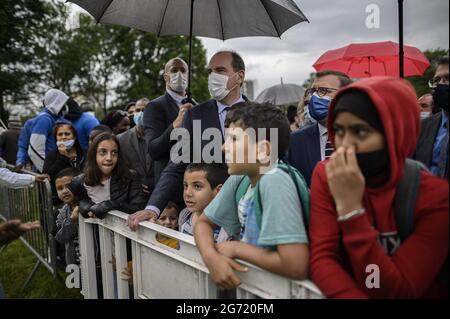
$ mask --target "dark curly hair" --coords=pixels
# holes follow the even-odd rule
[[[262,138],[272,143],[278,143],[278,158],[280,159],[284,158],[288,149],[289,145],[291,131],[287,117],[279,107],[266,103],[261,104],[250,102],[243,102],[234,105],[229,110],[225,122],[225,127],[229,127],[231,123],[233,123],[245,130],[246,129],[251,128],[255,130],[258,141],[262,140]],[[270,132],[271,129],[277,129],[278,133],[278,140],[273,142]],[[259,129],[265,129],[265,136],[259,136]]]

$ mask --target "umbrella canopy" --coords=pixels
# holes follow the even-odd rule
[[[399,66],[399,45],[393,42],[380,42],[378,43],[373,43],[351,44],[342,48],[329,51],[322,55],[313,66],[317,71],[332,70],[342,72],[353,78],[363,78],[377,76],[393,76],[398,77],[400,73]],[[422,76],[426,70],[430,67],[430,62],[420,50],[414,47],[408,46],[404,46],[404,76]]]
[[[262,36],[279,37],[292,26],[308,20],[293,0],[218,0],[214,1],[208,0],[67,0],[78,5],[87,11],[100,23],[122,25],[149,32],[154,33],[158,36],[175,35],[185,35],[190,37],[189,64],[191,70],[192,44],[192,37],[197,36],[221,39],[223,40],[241,37]],[[189,72],[189,82],[188,95],[190,95],[190,80],[191,72]]]
[[[193,0],[193,29],[191,34],[190,25],[191,0],[68,0],[87,10],[99,23],[122,25],[157,34],[159,36],[173,35],[200,36],[225,40],[239,37],[254,36],[266,36],[279,37],[287,30],[297,24],[308,20],[293,0]]]
[[[259,94],[255,101],[258,103],[270,103],[279,106],[293,104],[297,105],[304,93],[304,88],[298,85],[292,84],[282,84],[284,83],[267,88]]]

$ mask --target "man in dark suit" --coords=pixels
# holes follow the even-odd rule
[[[309,187],[313,171],[318,162],[329,158],[333,151],[332,146],[328,138],[327,122],[328,110],[329,105],[339,89],[348,85],[352,82],[348,76],[342,73],[334,71],[324,71],[316,74],[316,77],[309,91],[310,101],[308,106],[309,114],[317,123],[306,127],[299,131],[292,133],[290,143],[288,159],[290,163],[300,171],[304,177]]]
[[[144,114],[144,110],[149,103],[148,99],[144,98],[136,102],[133,118],[136,125],[131,129],[117,136],[120,144],[122,154],[127,161],[130,169],[135,170],[140,178],[145,193],[150,197],[155,185],[154,178],[154,166],[153,161],[148,151],[148,147],[144,137],[143,118]]]
[[[164,72],[164,79],[166,83],[166,93],[162,96],[150,102],[144,113],[144,118],[145,138],[149,146],[149,151],[154,163],[155,183],[157,183],[162,172],[169,162],[170,156],[170,150],[176,141],[169,140],[173,129],[180,128],[186,111],[193,106],[189,103],[184,103],[186,96],[188,69],[186,62],[179,58],[173,58],[166,64]]]
[[[449,57],[440,58],[432,84],[434,106],[441,109],[440,112],[422,121],[421,132],[418,141],[416,150],[415,159],[425,164],[430,170],[433,175],[448,179],[448,154],[449,132],[448,127],[449,95]]]
[[[190,152],[189,158],[194,158],[197,162],[206,145],[210,146],[211,142],[214,142],[215,158],[219,157],[223,162],[223,155],[221,150],[221,146],[224,141],[224,124],[227,112],[229,107],[245,100],[241,93],[241,86],[243,85],[245,77],[245,65],[243,60],[237,53],[230,51],[222,51],[213,56],[208,66],[209,78],[208,85],[210,93],[213,99],[190,109],[186,113],[182,126],[189,134],[189,138],[182,143],[188,143],[187,148]],[[145,210],[137,212],[128,218],[128,225],[133,230],[137,230],[139,222],[146,220],[155,221],[170,200],[174,201],[182,199],[183,187],[183,176],[187,163],[175,163],[171,161],[162,174]],[[222,135],[217,139],[217,134],[213,137],[208,134],[202,135],[206,130]],[[201,142],[198,147],[195,146],[199,138]],[[195,127],[201,124],[199,130]]]

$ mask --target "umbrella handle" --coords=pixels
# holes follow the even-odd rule
[[[190,19],[190,25],[189,44],[189,48],[188,69],[188,79],[187,98],[192,101],[191,96],[191,83],[192,75],[191,77],[192,69],[192,59],[193,39],[193,18],[194,4],[194,0],[191,0]]]

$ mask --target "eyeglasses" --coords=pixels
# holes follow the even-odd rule
[[[339,90],[339,89],[323,87],[318,87],[320,88],[311,88],[307,90],[308,95],[312,95],[317,92],[318,96],[321,97],[325,96],[325,95],[333,93]]]
[[[441,77],[439,76],[435,77],[434,79],[428,82],[428,84],[429,88],[433,89],[437,87],[440,84],[449,84],[449,75]]]

